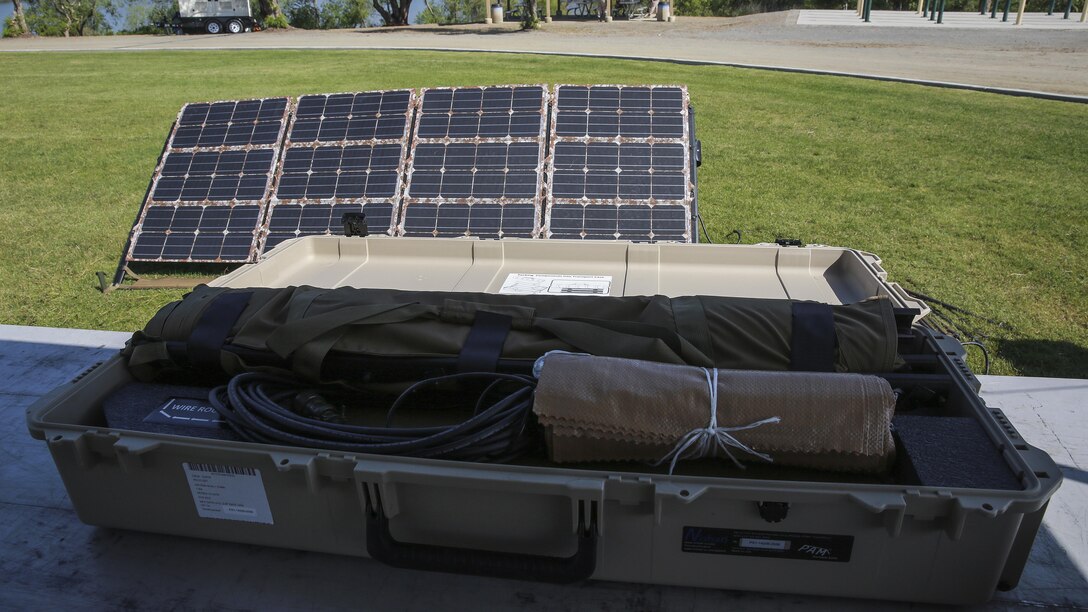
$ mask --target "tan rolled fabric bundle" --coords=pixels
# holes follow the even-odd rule
[[[551,353],[544,358],[534,402],[534,411],[544,428],[549,455],[555,462],[616,461],[657,461],[665,458],[690,431],[708,428],[711,401],[706,369],[697,367],[564,353]],[[872,473],[887,471],[895,455],[890,426],[895,406],[895,395],[885,379],[858,374],[719,370],[717,389],[717,426],[723,428],[744,426],[776,416],[782,420],[730,434],[756,452],[770,454],[774,464],[837,471]],[[739,460],[761,462],[759,458],[731,446],[730,453]],[[731,464],[726,454],[718,449],[716,455]]]

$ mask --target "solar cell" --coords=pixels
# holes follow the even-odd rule
[[[534,237],[540,232],[544,150],[548,93],[545,85],[497,87],[441,88],[423,90],[406,184],[402,221],[398,229],[399,235],[426,236]]]
[[[552,154],[549,167],[548,204],[545,213],[545,236],[557,238],[619,239],[641,241],[691,241],[692,172],[687,95],[686,89],[678,86],[579,86],[561,85],[556,87],[556,97],[552,112]]]
[[[152,180],[144,207],[133,228],[125,261],[170,261],[245,262],[255,257],[260,224],[270,195],[270,187],[287,121],[289,107],[287,98],[186,104],[180,112]]]
[[[412,89],[311,95],[301,97],[297,105],[264,232],[263,249],[272,248],[284,240],[307,235],[338,234],[341,230],[341,216],[347,212],[365,212],[370,232],[392,234],[397,220],[407,144],[416,98]]]

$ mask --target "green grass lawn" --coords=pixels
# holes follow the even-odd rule
[[[0,55],[0,202],[0,323],[135,330],[181,291],[98,293],[94,271],[113,272],[172,120],[184,102],[384,88],[503,83],[680,83],[688,85],[695,105],[705,161],[699,173],[701,207],[715,242],[737,228],[750,243],[789,237],[879,253],[894,281],[1003,323],[970,322],[995,353],[992,373],[1088,377],[1088,133],[1088,106],[854,79],[627,61],[494,54],[363,51],[249,51],[243,52],[52,53]]]

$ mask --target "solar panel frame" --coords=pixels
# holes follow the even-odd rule
[[[314,235],[332,235],[339,222],[339,214],[346,212],[368,212],[387,204],[391,206],[388,223],[370,213],[366,217],[371,232],[394,235],[400,215],[401,199],[407,162],[406,157],[414,117],[420,98],[415,89],[390,89],[305,95],[298,98],[289,124],[281,162],[277,170],[267,215],[261,229],[260,252],[288,238],[273,230],[278,208],[293,216],[297,210],[301,219],[307,212],[306,207],[329,207],[329,226],[323,231],[317,231],[317,225],[313,225],[308,232],[300,224],[295,231],[295,236]],[[386,147],[391,145],[400,145],[399,161],[395,169],[396,177],[392,195],[388,197],[330,197],[320,198],[298,197],[283,198],[279,197],[285,174],[290,175],[287,166],[292,151],[301,149],[360,148],[369,148],[371,155],[379,147]],[[361,96],[378,94],[382,96],[405,93],[409,96],[404,111],[396,113],[402,117],[402,128],[397,138],[347,138],[331,140],[320,140],[320,130],[314,139],[291,139],[299,122],[309,120],[310,115],[301,116],[299,110],[307,100],[322,97],[326,100],[336,97],[354,96],[353,103]],[[328,117],[322,111],[322,118]]]
[[[695,238],[692,224],[695,192],[694,169],[691,150],[692,144],[690,100],[686,85],[580,85],[560,84],[555,87],[552,97],[549,142],[547,198],[544,213],[542,235],[547,238],[571,237],[571,232],[565,228],[560,231],[553,231],[553,210],[576,206],[583,207],[583,217],[589,214],[591,208],[599,211],[603,206],[651,208],[660,207],[677,207],[683,210],[686,228],[681,242],[692,242]],[[557,174],[556,160],[559,147],[564,143],[580,144],[588,147],[595,144],[617,144],[617,154],[621,156],[624,145],[648,145],[652,148],[656,145],[678,145],[683,151],[684,198],[626,197],[589,197],[584,194],[579,198],[556,196],[556,177],[563,174]],[[650,134],[642,136],[624,136],[617,128],[617,135],[590,135],[591,123],[587,117],[586,132],[579,135],[563,134],[565,123],[561,123],[560,112],[569,113],[562,105],[562,98],[565,88],[587,90],[586,115],[591,116],[595,111],[604,116],[612,114],[605,108],[593,109],[591,99],[593,90],[617,89],[617,127],[622,122],[622,96],[625,89],[649,90],[651,105],[654,91],[662,89],[677,89],[680,93],[679,123],[681,128],[679,136],[653,136],[653,112],[647,113],[651,125]],[[617,228],[612,239],[630,239],[631,235],[623,231],[617,209]],[[580,237],[603,238],[604,234],[583,229]],[[652,242],[656,242],[651,223],[647,238]]]
[[[125,262],[178,263],[198,262],[215,263],[244,263],[254,261],[259,252],[260,229],[271,193],[283,139],[292,107],[290,97],[271,97],[258,99],[187,103],[179,111],[157,164],[139,214],[131,231],[124,258]],[[199,155],[204,160],[215,159],[217,164],[229,153],[244,153],[242,164],[249,163],[250,152],[270,151],[266,170],[250,176],[265,176],[261,197],[237,197],[237,189],[232,199],[212,198],[210,192],[205,198],[184,198],[185,189],[179,186],[177,199],[164,200],[155,198],[163,183],[176,180],[177,176],[164,172],[175,158],[191,155],[182,184],[189,180],[193,162]],[[224,244],[215,257],[194,257],[193,253],[198,250],[199,230],[174,232],[170,227],[160,231],[150,228],[145,232],[144,225],[150,212],[157,216],[167,207],[174,208],[170,218],[175,217],[181,208],[201,208],[200,219],[210,209],[229,209],[226,217],[232,217],[231,211],[238,207],[239,216],[250,217],[251,207],[256,207],[257,214],[244,249],[238,240],[233,240],[230,248],[225,244],[229,236],[246,236],[246,231],[223,229]],[[181,130],[200,125],[202,130],[209,125],[226,126],[224,134],[228,134],[241,105],[251,105],[259,103],[252,120],[246,114],[242,126],[247,122],[270,125],[278,123],[274,138],[269,138],[270,131],[264,133],[257,144],[222,144],[207,146],[180,141],[177,136]],[[181,235],[192,235],[192,244],[187,256],[179,256],[186,250],[177,245],[171,250],[166,249],[166,239],[158,256],[150,256],[140,241],[146,233],[151,244],[157,242],[159,235],[168,236],[178,234],[171,241],[182,241]],[[231,104],[230,119],[223,120],[221,111],[214,122],[198,121],[190,114],[203,107],[224,109]],[[195,211],[186,210],[184,216],[195,216]],[[215,170],[205,175],[213,182]],[[265,109],[266,103],[272,103],[273,108]],[[278,108],[280,100],[283,104],[282,109]]]
[[[424,88],[420,90],[418,111],[414,127],[400,220],[396,232],[397,236],[479,236],[500,238],[521,233],[504,230],[505,219],[517,220],[519,227],[525,218],[526,206],[532,206],[532,228],[519,237],[536,238],[541,235],[543,216],[545,181],[543,176],[547,155],[548,107],[551,100],[550,87],[542,84],[513,84],[494,86]],[[420,177],[426,175],[417,164],[421,148],[444,146],[448,152],[450,145],[475,145],[477,155],[481,146],[507,145],[507,169],[512,145],[535,144],[536,164],[515,170],[526,175],[531,172],[535,178],[531,197],[482,197],[471,195],[464,197],[430,196],[412,196],[413,184],[421,184]],[[482,135],[485,116],[495,116],[500,113],[487,113],[484,100],[489,92],[499,92],[511,89],[508,129],[505,135]],[[468,220],[463,231],[453,227],[443,229],[440,225],[443,219],[472,219],[472,206],[478,206],[477,216],[494,219],[498,213],[498,225],[495,233],[477,231]],[[470,116],[474,113],[481,117],[473,136],[449,135],[455,124],[453,115]],[[480,91],[480,105],[477,111],[455,109],[458,92],[470,92],[466,97],[471,99],[473,91]],[[427,109],[428,97],[449,91],[449,111]],[[422,230],[418,219],[411,218],[414,209],[433,214],[435,229],[429,232]],[[440,137],[428,132],[434,122],[428,117],[437,117],[450,116],[445,134]],[[540,93],[538,102],[535,96],[517,99],[516,91],[536,88]],[[539,115],[532,125],[524,118],[530,115]],[[510,135],[516,125],[519,135]],[[442,210],[443,205],[450,205],[446,211]],[[504,170],[504,176],[509,176],[509,170]],[[505,177],[502,192],[506,191]],[[474,168],[473,176],[479,173]],[[451,210],[456,207],[466,210]],[[444,161],[441,172],[445,171]]]

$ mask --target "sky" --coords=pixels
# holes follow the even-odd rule
[[[13,3],[9,0],[0,0],[0,24],[13,14]],[[413,0],[410,12],[410,22],[415,23],[419,14],[424,8],[424,4],[423,0]],[[123,27],[125,19],[125,7],[121,6],[121,13],[117,19],[113,21],[115,27]]]

